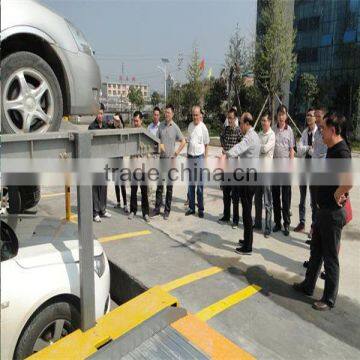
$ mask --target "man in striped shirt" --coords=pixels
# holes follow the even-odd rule
[[[241,130],[236,124],[237,114],[236,109],[232,108],[228,111],[227,121],[228,119],[228,126],[226,126],[220,136],[220,140],[223,154],[224,154],[234,146],[240,142],[242,138]],[[231,200],[233,203],[233,228],[237,228],[239,221],[239,195],[237,190],[236,192],[237,187],[229,185],[225,183],[221,187],[223,191],[223,197],[224,209],[223,216],[219,220],[220,223],[226,223],[230,221],[231,205]]]

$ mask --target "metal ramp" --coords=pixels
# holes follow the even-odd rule
[[[157,360],[189,359],[210,359],[197,349],[185,339],[177,332],[168,326],[167,328],[151,337],[138,347],[123,357],[121,359],[128,360],[152,359]]]

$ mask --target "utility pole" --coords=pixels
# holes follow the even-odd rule
[[[163,67],[159,66],[158,65],[158,69],[159,69],[163,72],[164,76],[164,101],[166,106],[167,96],[167,69],[166,64],[170,62],[168,58],[161,58],[161,60],[164,66]]]

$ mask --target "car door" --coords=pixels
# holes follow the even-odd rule
[[[1,220],[1,238],[0,242],[1,264],[1,359],[8,359],[12,358],[13,351],[16,344],[17,336],[17,328],[20,320],[19,317],[19,311],[16,311],[19,301],[24,301],[24,299],[19,299],[19,287],[21,287],[21,277],[19,273],[19,268],[15,260],[18,250],[18,240],[12,229],[5,223]]]

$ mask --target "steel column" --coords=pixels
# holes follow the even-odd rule
[[[84,332],[95,325],[95,309],[94,266],[94,241],[92,217],[92,187],[87,185],[77,185],[78,222],[79,250],[80,274],[80,291],[81,313],[81,328]],[[77,133],[75,136],[75,143],[76,157],[82,159],[91,158],[91,134],[87,133]],[[82,175],[86,169],[82,169]],[[78,180],[81,184],[81,179]]]

